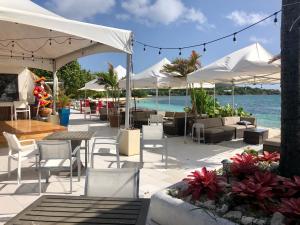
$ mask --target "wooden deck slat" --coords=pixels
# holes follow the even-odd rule
[[[101,209],[89,208],[85,210],[84,210],[81,208],[71,208],[72,212],[85,212],[87,211],[92,213],[96,212],[97,213],[101,213],[108,212],[112,214],[112,213],[117,214],[135,214],[135,215],[139,214],[140,210],[124,209],[115,209],[112,211],[113,210],[106,208],[108,209]],[[61,207],[39,207],[36,209],[31,210],[34,211],[46,211],[63,212],[70,212],[70,209],[68,209]]]
[[[89,208],[104,209],[140,209],[140,207],[139,206],[123,205],[105,205],[83,204],[77,204],[60,203],[61,204],[53,203],[41,203],[40,206],[47,207],[56,207],[75,208],[80,208],[85,209]]]
[[[76,217],[83,218],[99,218],[106,219],[104,218],[110,219],[114,218],[123,219],[136,219],[138,214],[131,215],[125,214],[120,214],[110,213],[109,211],[104,213],[90,212],[65,212],[45,211],[31,211],[27,213],[26,212],[26,216],[52,216],[54,215],[58,217],[71,217],[78,218]]]
[[[77,204],[96,204],[94,205],[100,204],[117,205],[124,205],[141,206],[142,204],[143,203],[136,201],[136,202],[118,201],[100,200],[90,200],[74,199],[68,200],[70,199],[47,199],[42,202],[44,203],[56,203],[61,204],[59,203]]]
[[[95,218],[88,218],[68,217],[64,217],[66,216],[59,217],[55,215],[49,216],[29,216],[25,215],[19,220],[22,221],[36,221],[55,222],[66,222],[79,223],[86,222],[102,224],[104,223],[113,224],[123,224],[134,225],[136,221],[137,220],[131,219],[127,219],[113,218],[109,219]]]

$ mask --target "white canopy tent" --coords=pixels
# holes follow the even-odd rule
[[[281,62],[277,61],[271,64],[270,61],[273,57],[273,55],[263,48],[259,43],[256,43],[251,45],[234,52],[200,69],[189,74],[187,80],[190,83],[199,82],[222,83],[245,84],[255,84],[276,83],[280,83],[280,63]]]
[[[0,61],[0,65],[18,66],[38,68],[54,72],[54,93],[57,93],[57,82],[56,71],[67,63],[80,57],[102,52],[123,52],[127,54],[127,68],[131,68],[131,62],[132,46],[131,48],[132,35],[131,31],[113,28],[66,19],[51,12],[41,7],[29,0],[13,0],[15,1],[0,0]],[[129,106],[126,105],[125,127],[129,127]],[[130,96],[130,83],[128,82],[126,86],[126,96],[129,103]],[[130,69],[127,69],[127,76],[130,80]]]

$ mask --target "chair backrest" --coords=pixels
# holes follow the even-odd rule
[[[28,105],[28,102],[26,101],[14,101],[13,104],[15,109],[27,109]]]
[[[71,141],[68,141],[48,140],[46,141],[39,141],[37,144],[40,156],[39,155],[40,160],[57,159],[71,159],[72,152]]]
[[[150,114],[149,123],[162,123],[163,121],[163,115],[157,114]]]
[[[20,151],[21,149],[21,145],[17,137],[16,136],[16,135],[10,133],[4,132],[3,133],[3,134],[8,144],[8,147],[13,151]]]
[[[142,128],[142,139],[145,140],[159,140],[163,138],[163,125],[161,124],[157,124],[159,125],[143,125]]]
[[[131,168],[111,169],[113,168],[105,169],[93,169],[89,168],[87,172],[85,183],[85,195],[93,197],[106,197],[129,198],[138,198],[139,188],[139,168]]]

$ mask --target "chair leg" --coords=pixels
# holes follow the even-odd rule
[[[77,161],[78,175],[78,182],[80,182],[81,174],[81,166],[80,157],[77,157]]]
[[[10,178],[11,174],[11,158],[12,157],[8,156],[8,178]]]
[[[72,175],[73,168],[72,170],[72,165],[71,163],[70,172],[70,193],[72,193],[72,177],[73,173]]]
[[[46,173],[46,183],[49,183],[50,171],[51,170],[47,170]]]
[[[168,148],[167,141],[165,141],[165,169],[167,169],[168,165]]]
[[[41,168],[39,165],[38,171],[38,175],[39,189],[39,195],[40,195],[42,190],[40,189],[42,189],[41,186]]]
[[[17,183],[20,184],[21,180],[21,157],[20,152],[18,158],[18,162],[17,177]]]
[[[92,151],[91,156],[91,166],[90,164],[91,168],[94,168],[94,155]]]
[[[117,168],[120,168],[120,159],[119,148],[117,145],[116,150],[117,164]]]

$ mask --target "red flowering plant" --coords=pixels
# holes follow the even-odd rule
[[[255,155],[246,153],[242,153],[244,154],[237,154],[233,157],[231,158],[232,162],[231,166],[230,167],[231,174],[241,179],[245,178],[248,174],[249,175],[253,174],[256,170],[257,172],[258,168],[256,164],[258,161],[257,157]]]
[[[283,186],[285,190],[284,193],[286,197],[296,196],[299,197],[300,193],[300,177],[298,176],[294,176],[292,179],[286,178],[283,179]]]
[[[274,162],[278,162],[280,159],[280,154],[276,152],[271,153],[267,151],[264,151],[263,154],[258,156],[258,161],[271,163]]]
[[[279,185],[280,180],[277,175],[270,172],[264,172],[256,171],[253,175],[248,177],[242,181],[233,183],[232,188],[232,192],[235,197],[238,197],[239,200],[243,200],[250,203],[255,205],[259,205],[263,210],[274,208],[274,206],[269,206],[275,202],[272,198],[274,195],[273,189]]]
[[[185,196],[192,195],[192,199],[194,200],[198,200],[203,196],[207,196],[208,199],[215,199],[217,195],[223,192],[225,183],[225,178],[221,176],[217,175],[218,174],[214,171],[208,171],[205,166],[199,171],[197,170],[192,172],[183,181],[187,183],[188,184],[188,188],[184,191],[183,196]]]
[[[289,218],[289,219],[296,218],[300,219],[300,198],[291,198],[289,199],[282,199],[281,202],[280,206],[278,211],[279,211]],[[299,223],[299,220],[298,221]]]

